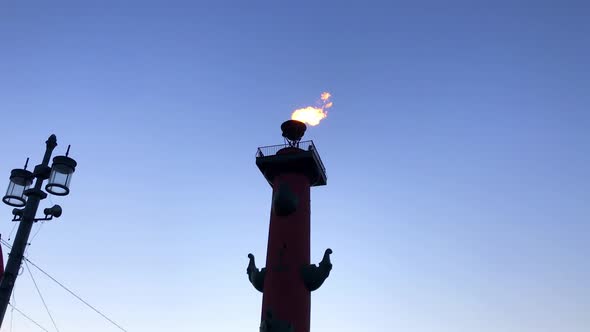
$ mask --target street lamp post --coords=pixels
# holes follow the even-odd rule
[[[24,169],[16,169],[11,172],[10,182],[7,192],[1,201],[16,208],[12,212],[14,216],[13,220],[20,223],[8,259],[5,271],[0,282],[0,328],[3,321],[22,261],[32,227],[35,221],[50,220],[54,217],[58,218],[62,213],[60,205],[55,205],[51,208],[44,209],[45,218],[35,218],[41,200],[45,199],[48,195],[42,189],[43,181],[50,179],[45,189],[52,194],[62,196],[69,194],[69,185],[72,174],[75,170],[76,163],[72,158],[68,157],[69,149],[65,156],[54,157],[52,167],[48,166],[53,151],[57,145],[56,135],[51,135],[46,142],[46,148],[42,163],[36,166],[33,172],[27,171],[26,164]],[[35,184],[33,188],[29,187],[35,179]]]

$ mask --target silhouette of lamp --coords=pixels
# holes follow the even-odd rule
[[[72,175],[78,163],[68,156],[70,149],[69,145],[65,156],[53,157],[53,163],[50,167],[51,156],[57,145],[57,139],[55,135],[50,135],[46,142],[45,152],[41,163],[35,166],[33,172],[27,171],[28,159],[23,169],[15,169],[11,172],[9,185],[6,194],[2,199],[5,204],[15,207],[12,212],[14,222],[18,222],[18,229],[12,245],[11,252],[0,279],[0,327],[5,317],[6,311],[10,301],[16,279],[20,274],[25,251],[29,244],[29,236],[35,222],[42,221],[48,221],[62,216],[62,209],[58,204],[43,210],[45,216],[40,218],[36,216],[37,211],[41,201],[47,198],[48,194],[42,190],[45,180],[49,180],[45,189],[53,195],[64,196],[68,194]]]
[[[72,176],[75,170],[77,164],[75,160],[69,157],[68,158],[69,150],[69,145],[65,156],[57,156],[53,158],[53,162],[51,171],[48,183],[45,188],[48,192],[54,195],[59,196],[64,196],[68,195],[70,190],[69,188]]]
[[[10,182],[7,189],[6,193],[2,200],[5,204],[15,207],[24,207],[26,204],[26,197],[25,192],[31,185],[33,183],[34,177],[33,173],[27,170],[26,169],[28,162],[28,158],[26,163],[24,169],[14,169],[11,171]]]

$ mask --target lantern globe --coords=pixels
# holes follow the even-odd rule
[[[6,204],[15,207],[22,207],[26,205],[26,198],[25,191],[30,187],[33,182],[34,177],[33,173],[27,170],[23,169],[13,169],[11,172],[10,181],[5,195],[1,200]]]
[[[70,190],[70,184],[72,175],[75,171],[77,164],[75,160],[69,157],[65,156],[57,156],[53,159],[53,163],[48,183],[45,188],[48,192],[54,195],[59,196],[64,196],[69,194]]]

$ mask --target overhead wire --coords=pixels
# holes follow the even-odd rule
[[[14,307],[11,306],[10,317],[10,332],[14,331],[13,330],[14,311]],[[12,302],[16,304],[15,293],[15,292],[13,289],[12,296]]]
[[[69,293],[87,306],[119,329],[125,332],[129,332],[100,311],[91,305],[64,285],[58,281],[38,266],[36,265],[27,258],[25,256],[25,259],[35,267],[49,278],[52,280]]]
[[[28,242],[32,242],[36,237],[39,233],[41,229],[45,223],[44,221],[41,221],[36,231],[31,238],[32,239]]]
[[[13,233],[16,227],[17,223],[18,222],[14,222],[13,226],[9,234],[8,239],[9,240],[10,240]]]
[[[31,318],[25,314],[20,310],[14,306],[10,303],[8,303],[11,307],[13,309],[19,313],[28,320],[34,324],[41,329],[47,332],[51,332],[45,328]]]
[[[24,260],[25,266],[28,271],[31,278],[37,291],[46,310],[49,316],[56,331],[59,332],[59,330],[51,313],[41,292],[32,273],[26,260]]]
[[[127,332],[127,330],[108,317],[100,311],[90,304],[83,299],[78,295],[64,285],[38,266],[25,256],[23,256],[23,259],[37,269],[47,277],[53,281],[57,284],[63,289],[69,293],[81,302],[94,311],[106,320],[116,327],[122,331]],[[11,250],[12,246],[8,243],[4,239],[0,238],[0,243],[4,245]]]

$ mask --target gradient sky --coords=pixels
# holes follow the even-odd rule
[[[252,1],[200,3],[196,1],[1,1],[0,6],[0,128],[2,135],[0,170],[8,184],[9,172],[31,157],[33,166],[41,160],[46,138],[54,132],[58,138],[57,155],[72,143],[71,155],[79,162],[69,197],[44,200],[42,208],[58,202],[65,209],[61,219],[34,227],[28,257],[130,331],[258,331],[262,296],[246,280],[247,253],[255,253],[260,268],[266,254],[271,190],[255,166],[256,147],[281,143],[279,126],[295,108],[313,104],[323,90],[333,93],[334,106],[321,125],[309,129],[306,138],[314,139],[328,172],[328,186],[312,189],[312,262],[320,262],[324,248],[332,247],[333,272],[322,288],[312,294],[312,331],[497,332],[587,332],[590,325],[590,203],[590,63],[590,4],[586,1],[393,1],[382,3],[328,1],[259,3]],[[32,270],[61,332],[118,331],[39,273]],[[54,331],[26,269],[17,281],[14,304],[50,330]],[[6,240],[12,230],[10,207],[4,206],[0,231]],[[12,329],[17,332],[39,331],[15,312]],[[10,312],[1,331],[9,331]]]

